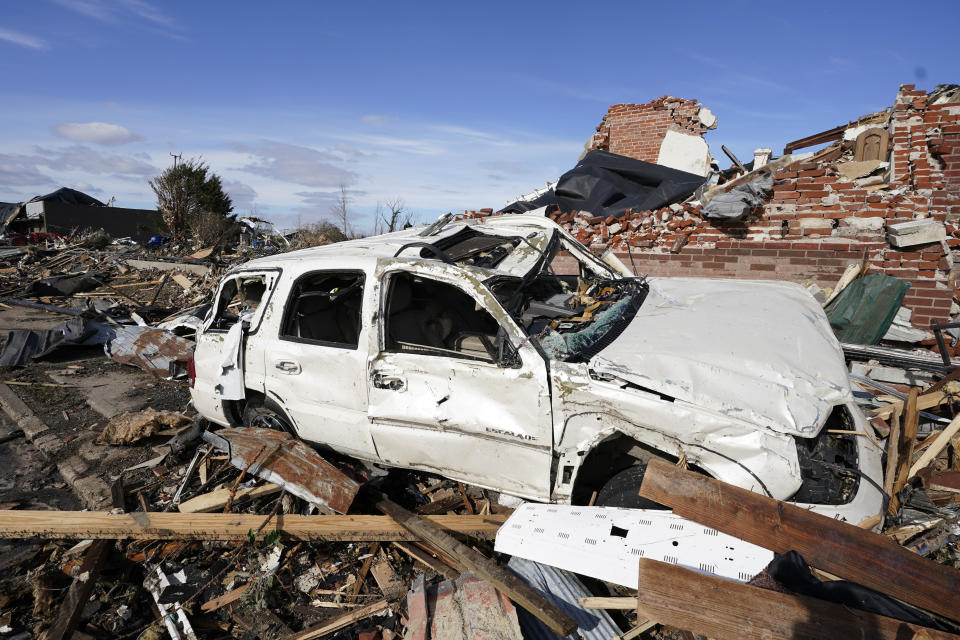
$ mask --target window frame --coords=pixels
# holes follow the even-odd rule
[[[278,340],[289,342],[357,351],[361,342],[364,330],[363,317],[367,280],[367,272],[361,269],[319,269],[305,272],[298,276],[291,285],[285,302],[277,336]],[[357,343],[353,344],[327,341],[284,334],[290,315],[293,311],[294,299],[298,285],[304,280],[321,274],[326,275],[359,275],[361,284],[361,305],[359,313],[359,323]]]
[[[378,283],[380,290],[385,292],[381,297],[379,308],[380,323],[378,322],[380,335],[378,342],[379,352],[385,354],[400,354],[447,358],[453,360],[500,368],[508,368],[492,357],[485,359],[461,352],[425,345],[414,345],[423,349],[424,351],[401,350],[388,348],[389,340],[388,333],[390,320],[389,315],[389,307],[392,294],[392,285],[391,278],[402,274],[415,278],[419,278],[455,288],[481,308],[494,322],[498,329],[498,333],[503,332],[505,337],[514,353],[519,351],[514,345],[509,332],[485,304],[472,295],[468,289],[457,283],[428,274],[402,269],[395,269],[382,274]]]
[[[282,269],[278,267],[242,270],[227,273],[223,276],[216,290],[214,299],[209,313],[204,321],[202,333],[209,333],[226,334],[230,328],[218,328],[213,326],[219,311],[220,298],[228,281],[246,277],[262,276],[265,282],[266,290],[249,327],[245,331],[246,335],[251,336],[257,334],[263,323],[267,309],[277,288],[282,275]]]

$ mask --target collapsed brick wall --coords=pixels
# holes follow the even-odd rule
[[[927,105],[927,93],[907,84],[900,88],[886,125],[890,134],[890,175],[886,181],[873,176],[848,180],[836,168],[851,158],[851,143],[835,145],[836,150],[779,168],[774,173],[774,188],[764,204],[742,220],[730,221],[704,218],[699,205],[686,204],[604,218],[581,212],[558,212],[552,217],[573,235],[596,251],[610,247],[625,264],[634,266],[637,273],[653,276],[721,277],[745,279],[777,279],[832,287],[848,265],[867,256],[872,269],[911,283],[903,304],[913,310],[912,323],[918,327],[928,327],[931,320],[945,321],[959,309],[954,303],[953,258],[960,258],[960,104]],[[647,105],[614,105],[592,141],[596,147],[654,162],[657,158],[655,138],[668,120],[676,124],[676,117],[695,119],[696,101],[663,98]],[[886,240],[886,225],[929,217],[946,224],[948,252],[940,242],[895,249]],[[638,142],[631,127],[644,116],[651,116],[643,135],[651,138]],[[467,215],[490,215],[486,211]]]
[[[686,100],[669,96],[665,96],[646,104],[617,104],[610,107],[587,146],[587,150],[603,150],[653,163],[657,162],[662,142],[669,129],[693,135],[702,135],[708,130],[716,126],[716,118],[707,112],[700,118],[702,105],[695,100]]]

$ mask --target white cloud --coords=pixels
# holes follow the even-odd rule
[[[314,187],[335,187],[341,184],[353,184],[357,178],[357,174],[334,164],[343,160],[335,154],[307,147],[274,141],[264,141],[258,145],[234,144],[233,149],[253,156],[254,161],[240,168],[243,171],[278,180]]]
[[[88,182],[80,181],[81,182],[76,182],[70,185],[70,188],[83,192],[88,193],[101,194],[104,190]]]
[[[361,117],[363,122],[376,126],[382,126],[386,124],[388,120],[386,116],[375,114],[368,114]]]
[[[243,213],[252,209],[255,201],[258,195],[254,189],[242,181],[234,180],[223,180],[223,186],[225,191],[229,196],[233,203],[235,213],[239,212]]]
[[[89,142],[106,145],[124,144],[144,139],[140,136],[135,134],[125,127],[119,125],[100,122],[91,122],[87,123],[65,123],[57,126],[55,130],[61,136],[68,139],[83,142]]]
[[[151,177],[159,172],[149,161],[149,156],[142,154],[125,155],[104,153],[82,145],[74,145],[69,147],[55,148],[36,148],[37,155],[32,157],[33,163],[61,171],[75,170],[99,175],[104,174],[116,174],[141,178]]]
[[[0,27],[0,40],[21,46],[37,50],[44,50],[48,48],[47,42],[40,38]]]
[[[162,35],[176,39],[183,39],[181,34],[182,28],[178,23],[158,8],[145,0],[53,0],[58,4],[66,8],[96,20],[107,23],[117,23],[124,19],[129,22],[144,22],[154,30],[158,30]]]
[[[51,184],[52,180],[38,169],[34,157],[20,154],[0,154],[0,186],[9,186],[16,187]]]

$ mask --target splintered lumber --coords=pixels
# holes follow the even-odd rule
[[[0,512],[0,538],[27,538],[35,536],[45,538],[174,540],[182,541],[201,540],[247,540],[249,530],[256,530],[266,521],[266,516],[253,514],[210,513],[136,512],[113,514],[107,512],[4,510]],[[389,517],[364,515],[276,515],[263,527],[263,533],[276,531],[288,537],[301,540],[351,541],[387,541],[418,540],[419,536],[412,534]],[[491,539],[505,520],[506,515],[440,515],[424,517],[434,526],[454,533]]]
[[[906,405],[902,428],[900,435],[898,449],[898,463],[891,496],[892,498],[905,486],[910,468],[918,432],[919,418],[917,407],[918,389],[915,387],[910,390]],[[891,499],[892,503],[897,501]]]
[[[917,410],[920,411],[936,407],[955,398],[957,396],[941,391],[928,392],[918,397],[917,402]],[[899,400],[869,412],[871,417],[877,417],[888,419],[897,413],[903,412],[906,404],[906,400]]]
[[[178,510],[183,513],[213,512],[222,509],[231,499],[231,488],[221,488],[209,493],[197,496],[178,505]],[[238,489],[232,497],[233,502],[237,503],[244,499],[253,499],[271,495],[279,492],[283,489],[279,485],[268,483],[261,486],[249,488],[245,487]]]
[[[399,542],[394,542],[393,544],[416,561],[431,569],[438,574],[443,575],[445,579],[455,580],[460,576],[459,572],[450,567],[440,560],[436,559],[428,552],[415,546]]]
[[[213,611],[233,602],[243,597],[251,585],[248,583],[231,590],[216,598],[204,602],[201,606],[201,610],[205,612]]]
[[[640,495],[671,508],[678,515],[778,553],[796,550],[810,565],[949,618],[960,619],[960,571],[937,563],[909,551],[883,536],[811,511],[724,483],[692,471],[682,470],[667,462],[654,459],[649,463],[642,482]]]
[[[913,476],[932,462],[946,446],[950,443],[952,439],[960,430],[960,414],[949,423],[949,424],[934,440],[925,450],[918,460],[910,467],[909,476]]]
[[[884,493],[889,496],[893,496],[893,487],[895,482],[898,465],[898,453],[901,429],[901,416],[899,411],[893,415],[891,422],[891,427],[886,444],[886,452],[887,456],[884,474]]]
[[[97,582],[101,566],[105,560],[110,547],[110,543],[99,540],[90,545],[77,576],[74,580],[60,609],[57,618],[45,636],[46,640],[62,640],[71,637],[79,621],[83,610]]]
[[[380,600],[328,621],[306,629],[293,635],[288,636],[283,640],[311,640],[347,627],[361,620],[386,610],[389,606],[388,600]]]
[[[578,629],[577,622],[511,572],[462,543],[452,536],[438,528],[431,519],[418,516],[384,497],[376,505],[378,509],[390,516],[410,532],[439,550],[453,557],[461,565],[489,583],[542,622],[549,628],[560,636],[568,636]]]
[[[960,636],[921,627],[883,616],[814,598],[784,594],[699,573],[679,566],[650,559],[640,559],[639,567],[638,616],[655,620],[662,624],[693,632],[717,640],[740,640],[744,638],[826,640],[841,638],[870,638],[874,640],[896,640],[913,637],[914,633],[922,629],[933,640],[959,640]]]

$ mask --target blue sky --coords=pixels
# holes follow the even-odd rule
[[[666,94],[699,100],[719,117],[719,127],[706,135],[713,155],[727,166],[720,143],[749,160],[755,147],[769,146],[779,153],[785,143],[891,105],[901,82],[931,90],[937,83],[960,82],[960,43],[954,34],[960,13],[957,2],[924,2],[912,13],[904,3],[805,3],[587,2],[380,3],[366,2],[200,2],[145,0],[34,0],[4,3],[0,11],[0,201],[17,201],[70,185],[105,200],[115,195],[118,206],[149,207],[155,203],[146,181],[171,163],[170,152],[202,158],[223,178],[240,214],[253,211],[286,227],[327,217],[340,183],[348,186],[357,229],[368,232],[376,202],[400,198],[424,221],[446,211],[499,206],[570,169],[610,103],[648,101]]]

